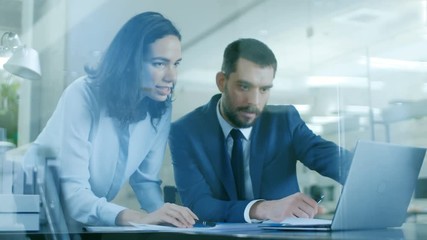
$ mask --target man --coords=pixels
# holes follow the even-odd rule
[[[254,39],[240,39],[229,44],[225,50],[222,69],[216,76],[217,86],[221,93],[212,97],[209,103],[200,107],[173,123],[170,135],[170,144],[177,187],[184,204],[196,213],[200,219],[221,222],[249,222],[268,219],[278,222],[289,216],[311,218],[318,212],[317,202],[299,191],[296,173],[296,164],[298,160],[308,167],[341,183],[345,180],[350,161],[340,161],[346,151],[314,134],[305,124],[293,106],[266,106],[277,67],[277,61],[272,51],[263,43]],[[235,159],[243,159],[240,168],[236,166]],[[234,135],[244,136],[234,140],[230,135],[230,131]],[[242,144],[239,150],[235,150],[233,146],[240,146],[240,140]]]

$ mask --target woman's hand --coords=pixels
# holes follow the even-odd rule
[[[195,220],[198,220],[197,216],[188,208],[174,204],[169,203],[165,203],[161,208],[153,212],[146,215],[140,212],[134,210],[126,209],[120,212],[116,218],[116,225],[130,225],[131,221],[133,223],[156,224],[171,225],[178,227],[187,228],[191,227],[195,224]]]

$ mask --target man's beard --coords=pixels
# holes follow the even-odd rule
[[[251,106],[239,107],[234,110],[228,108],[228,106],[230,105],[222,103],[224,104],[223,108],[224,114],[229,121],[230,121],[232,125],[238,128],[247,128],[252,126],[260,114],[261,112],[257,107],[253,106]],[[240,120],[238,114],[240,112],[244,112],[255,113],[256,115],[255,119],[251,121],[243,122],[245,121]]]

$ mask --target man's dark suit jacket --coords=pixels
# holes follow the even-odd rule
[[[209,103],[196,109],[172,124],[169,143],[172,155],[176,185],[184,205],[189,207],[200,219],[221,222],[244,222],[244,210],[246,206],[252,199],[242,201],[238,200],[230,164],[226,154],[225,139],[216,114],[216,107],[221,95],[214,95]],[[250,176],[252,181],[254,198],[259,199],[271,200],[283,198],[299,191],[296,173],[296,164],[298,160],[310,169],[314,170],[343,184],[345,180],[350,163],[350,153],[331,142],[324,140],[309,129],[293,106],[266,106],[263,112],[253,125],[250,140]]]

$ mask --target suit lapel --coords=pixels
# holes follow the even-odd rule
[[[221,129],[215,133],[219,136],[215,137],[216,141],[212,143],[212,135],[210,135],[210,141],[212,145],[210,149],[212,149],[209,153],[211,163],[216,173],[228,195],[230,199],[237,199],[237,192],[235,186],[234,179],[230,162],[226,153],[224,139]],[[209,141],[209,139],[206,140]]]
[[[253,193],[255,199],[260,198],[261,182],[263,170],[262,171],[263,166],[264,158],[268,156],[267,151],[268,147],[266,146],[268,142],[269,137],[267,131],[261,127],[262,123],[262,119],[258,119],[253,128],[251,134],[250,157],[250,174],[252,183]],[[259,117],[262,118],[262,116]]]
[[[217,118],[216,113],[216,108],[220,95],[215,95],[211,100],[205,107],[206,119],[206,131],[204,131],[203,142],[207,145],[203,148],[207,150],[209,159],[219,180],[220,180],[224,188],[230,199],[237,199],[237,194],[232,171],[231,164],[226,153],[226,146],[223,133]]]

